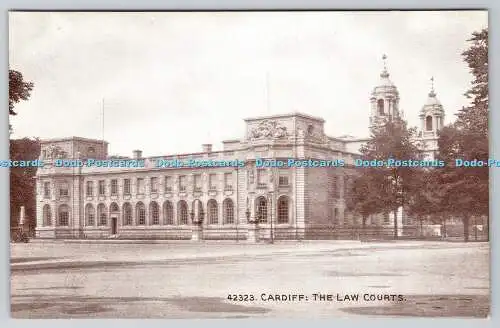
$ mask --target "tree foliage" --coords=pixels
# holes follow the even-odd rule
[[[10,169],[10,194],[11,226],[16,226],[18,222],[19,211],[21,206],[25,206],[26,212],[26,216],[32,226],[35,226],[36,208],[36,188],[35,181],[36,167],[18,167]],[[37,139],[24,138],[10,141],[10,160],[34,160],[39,158],[40,152],[40,141]]]
[[[373,181],[372,177],[374,173],[371,172],[373,168],[363,168],[361,174],[354,179],[346,198],[346,206],[349,211],[361,215],[363,228],[365,227],[367,218],[372,214],[376,214],[380,211],[379,205],[381,201],[377,192],[377,188],[375,188],[375,181]]]
[[[353,190],[353,202],[360,201],[358,205],[351,204],[352,209],[357,207],[358,212],[367,214],[393,212],[395,216],[399,208],[408,205],[411,198],[411,193],[415,191],[414,184],[418,176],[418,168],[410,167],[403,167],[395,165],[387,166],[371,167],[364,170],[362,175],[354,181],[354,185],[357,189]],[[372,130],[372,136],[368,143],[361,148],[362,159],[366,161],[378,160],[385,161],[389,159],[400,160],[418,160],[421,156],[417,145],[414,141],[416,130],[407,128],[406,122],[398,118],[386,122],[383,126]],[[398,231],[397,220],[394,220],[394,238],[398,237]]]
[[[14,110],[14,105],[22,100],[28,100],[30,96],[34,86],[33,82],[24,81],[22,73],[18,71],[10,69],[9,72],[9,115],[18,115]]]
[[[463,108],[458,114],[458,118],[456,123],[458,128],[464,129],[470,133],[478,133],[487,139],[488,133],[488,110],[489,106],[488,87],[488,29],[483,29],[482,31],[472,33],[472,37],[468,41],[472,43],[469,49],[463,52],[462,55],[469,68],[474,78],[470,89],[466,91],[465,96],[471,100],[471,104]]]
[[[471,161],[477,160],[487,162],[489,157],[488,144],[488,114],[489,110],[488,95],[488,29],[478,32],[474,32],[472,38],[468,40],[472,43],[469,49],[462,53],[464,59],[471,71],[473,78],[470,89],[465,93],[466,97],[471,100],[470,104],[459,111],[456,122],[442,129],[438,142],[439,146],[439,157],[449,164],[440,171],[434,185],[438,193],[440,205],[443,211],[463,220],[464,228],[464,240],[468,241],[470,219],[473,217],[488,216],[489,210],[489,174],[488,167],[467,167],[455,165],[455,160],[460,159]]]

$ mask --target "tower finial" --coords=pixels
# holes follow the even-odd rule
[[[429,94],[430,97],[435,97],[436,95],[434,88],[434,77],[432,76],[430,80],[431,82],[431,90]]]
[[[380,74],[381,78],[388,78],[389,76],[389,74],[387,70],[387,62],[386,64],[387,55],[385,54],[384,53],[382,57],[384,66],[382,73]]]

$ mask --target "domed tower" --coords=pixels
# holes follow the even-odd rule
[[[421,110],[419,116],[421,124],[421,129],[420,136],[425,147],[426,157],[434,157],[438,149],[438,132],[444,125],[444,118],[445,114],[443,106],[437,98],[434,88],[434,79],[432,76],[431,81],[431,91],[429,92],[427,101]]]
[[[393,118],[400,117],[399,108],[399,93],[395,85],[389,78],[389,74],[387,70],[386,62],[387,56],[384,54],[382,58],[384,63],[384,68],[380,75],[380,80],[377,86],[373,89],[370,100],[371,104],[370,127],[371,128],[382,125],[388,120],[392,120]]]

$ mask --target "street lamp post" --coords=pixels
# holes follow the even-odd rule
[[[270,243],[274,243],[274,239],[273,222],[273,207],[272,192],[270,192],[268,196],[269,200],[268,205],[269,203],[270,221]]]

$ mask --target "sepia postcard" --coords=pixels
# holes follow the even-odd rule
[[[10,158],[0,160],[0,167],[10,170],[11,317],[28,319],[111,318],[164,318],[168,319],[241,318],[439,317],[488,318],[490,314],[489,171],[500,168],[500,160],[488,155],[488,12],[479,10],[453,11],[364,11],[36,12],[10,11],[9,16],[9,96]]]

